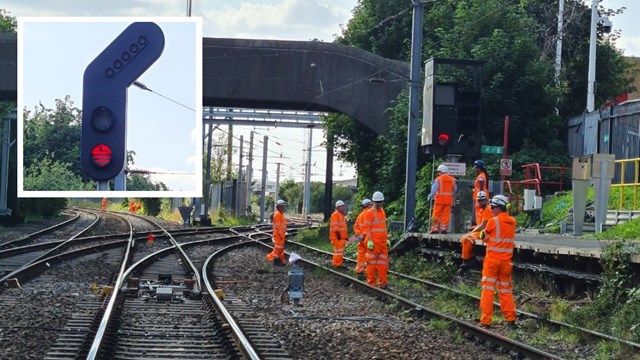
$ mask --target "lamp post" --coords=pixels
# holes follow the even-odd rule
[[[611,30],[612,24],[607,17],[600,17],[597,8],[601,0],[592,0],[592,10],[591,17],[590,36],[589,57],[588,78],[587,101],[587,112],[591,112],[594,111],[595,103],[594,105],[595,87],[596,57],[597,33],[597,25],[601,20],[603,23],[603,31],[608,34]]]

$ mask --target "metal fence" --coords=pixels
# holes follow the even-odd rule
[[[615,155],[616,160],[640,158],[640,100],[636,100],[605,109],[572,117],[568,121],[568,130],[567,137],[568,151],[570,156],[588,156],[596,153],[611,154]],[[633,182],[635,176],[632,163],[617,166],[613,183],[628,183]],[[623,171],[622,166],[628,167]]]

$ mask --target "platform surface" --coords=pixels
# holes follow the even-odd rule
[[[601,258],[603,250],[608,244],[616,240],[604,240],[584,238],[578,236],[554,234],[538,234],[525,232],[516,234],[516,238],[515,245],[517,249],[529,250],[542,253],[551,254],[568,255],[597,258]],[[419,233],[409,233],[404,236],[401,242],[410,237],[424,239],[434,239],[446,241],[459,241],[464,234],[441,234]],[[635,263],[640,263],[640,240],[631,240],[628,242],[636,244],[638,252],[631,257],[631,261]],[[480,240],[476,240],[476,245],[484,246],[484,243]]]

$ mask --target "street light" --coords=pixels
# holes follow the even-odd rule
[[[587,112],[594,112],[594,99],[596,58],[597,28],[597,24],[602,20],[603,30],[606,33],[610,33],[612,28],[612,24],[608,17],[601,17],[598,13],[597,7],[601,0],[592,0],[592,12],[591,16],[590,39],[589,56],[588,79],[587,102]]]

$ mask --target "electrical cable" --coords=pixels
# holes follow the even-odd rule
[[[144,84],[138,81],[134,81],[133,85],[143,90],[149,91],[176,104],[195,112],[195,109],[192,108],[188,106],[170,98],[159,93],[149,88]]]

